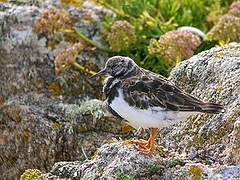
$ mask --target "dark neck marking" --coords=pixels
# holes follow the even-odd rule
[[[106,82],[103,88],[103,92],[107,101],[108,104],[112,104],[110,103],[112,102],[114,98],[119,96],[118,90],[121,85],[121,80],[118,79],[113,77],[109,77]]]

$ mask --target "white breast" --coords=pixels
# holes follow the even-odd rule
[[[138,127],[147,128],[157,128],[166,127],[185,119],[188,116],[195,113],[187,112],[169,111],[165,111],[164,109],[157,107],[152,107],[148,109],[145,110],[134,107],[129,106],[127,102],[124,100],[122,91],[120,88],[119,92],[119,96],[114,98],[115,99],[111,102],[110,107],[115,111],[122,117],[127,120],[130,124],[132,126],[135,128],[140,128]]]

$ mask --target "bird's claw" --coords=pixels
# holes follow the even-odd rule
[[[137,149],[142,153],[146,155],[150,155],[153,154],[154,150],[155,150],[155,146],[153,145],[151,146],[150,142],[145,140],[139,139],[141,140],[132,140],[132,143],[135,144]]]
[[[144,148],[145,147],[149,147],[149,141],[141,139],[139,140],[132,140],[132,143],[139,147]]]

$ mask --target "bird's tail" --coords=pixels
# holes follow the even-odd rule
[[[205,104],[201,105],[201,112],[208,113],[219,113],[224,112],[223,107],[224,109],[223,105],[212,103],[203,103]]]

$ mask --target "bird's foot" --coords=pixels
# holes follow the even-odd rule
[[[155,145],[148,140],[145,140],[142,139],[138,140],[132,140],[132,143],[135,144],[137,149],[142,153],[146,155],[150,155],[153,154],[153,153],[155,149]]]
[[[150,145],[149,144],[143,147],[137,146],[137,149],[142,153],[146,155],[152,155],[155,149],[155,145],[154,144]]]
[[[139,140],[132,140],[132,143],[136,145],[137,147],[142,148],[150,146],[149,145],[149,141],[141,139]]]

